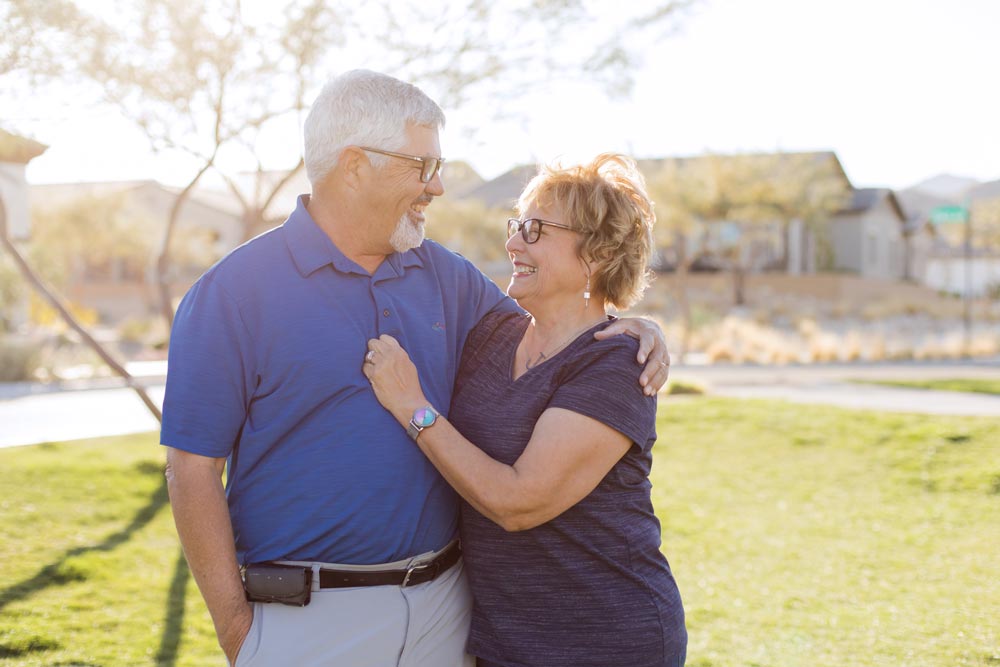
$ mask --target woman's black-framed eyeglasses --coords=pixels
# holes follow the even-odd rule
[[[536,218],[530,218],[523,220],[515,218],[509,218],[507,221],[507,238],[510,239],[515,233],[520,232],[524,241],[528,244],[532,244],[538,241],[540,237],[542,227],[547,225],[579,233],[579,231],[567,225],[544,220]]]
[[[407,160],[419,162],[421,171],[420,178],[421,182],[425,183],[429,183],[437,174],[441,173],[445,159],[440,157],[428,157],[416,156],[378,149],[369,147],[359,146],[362,150]]]

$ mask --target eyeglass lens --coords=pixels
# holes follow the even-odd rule
[[[421,181],[428,184],[442,169],[443,161],[437,158],[432,158],[424,157],[422,161]]]
[[[507,233],[508,239],[516,233],[520,231],[524,241],[529,244],[535,243],[539,239],[541,225],[536,219],[519,220],[511,217],[508,221],[508,228]]]

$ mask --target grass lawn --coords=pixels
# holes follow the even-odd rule
[[[93,666],[174,665],[197,666],[226,664],[216,646],[210,618],[183,560],[170,514],[162,470],[165,455],[152,434],[0,450],[0,665]]]
[[[978,393],[1000,395],[1000,380],[974,379],[940,379],[936,380],[866,381],[857,381],[872,384],[876,384],[909,388]]]
[[[1000,665],[1000,420],[873,413],[774,402],[699,399],[661,404],[653,498],[664,529],[664,547],[684,596],[690,637],[688,666],[697,667],[858,665],[919,666]]]
[[[699,667],[890,665],[921,666],[1000,665],[1000,424],[997,420],[878,414],[772,402],[670,397],[662,400],[654,480],[654,501],[664,529],[664,546],[685,599],[690,637],[688,666]],[[162,454],[152,434],[0,450],[0,666],[223,665],[206,610],[180,556],[162,481]]]

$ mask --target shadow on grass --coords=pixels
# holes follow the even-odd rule
[[[12,603],[26,598],[41,590],[54,586],[66,584],[79,579],[61,570],[64,564],[71,558],[91,552],[108,552],[128,541],[133,534],[147,525],[168,502],[167,488],[165,479],[150,497],[146,505],[139,510],[128,525],[122,530],[107,537],[99,544],[74,548],[41,569],[34,576],[12,585],[0,591],[0,610]]]
[[[183,550],[179,548],[173,576],[167,600],[167,607],[164,622],[164,630],[156,657],[156,664],[162,666],[171,666],[175,664],[182,633],[185,608],[185,595],[187,583],[190,575]]]

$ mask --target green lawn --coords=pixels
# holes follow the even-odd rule
[[[128,666],[139,665],[225,665],[216,646],[208,614],[184,563],[176,537],[163,480],[163,453],[154,435],[122,437],[0,450],[0,651],[0,665]]]
[[[699,667],[889,665],[921,666],[1000,665],[1000,424],[999,420],[889,415],[781,403],[701,398],[663,398],[654,479],[654,501],[664,529],[664,545],[685,599],[690,637],[688,666]],[[162,481],[162,454],[153,436],[131,437],[0,450],[0,665],[222,665],[206,611],[180,557]]]
[[[979,393],[995,395],[1000,395],[1000,380],[974,379],[941,379],[937,380],[905,380],[895,381],[891,380],[879,381],[857,381],[865,383],[910,388],[963,392]]]

